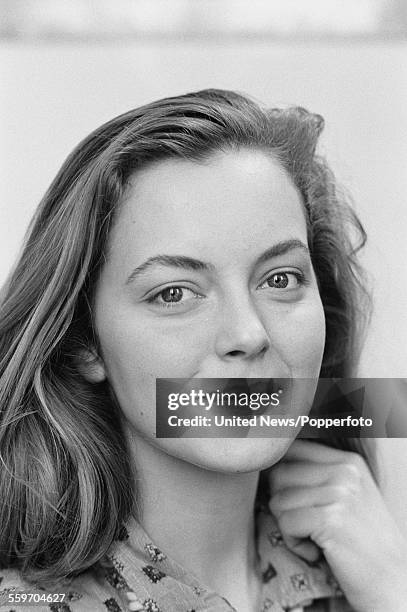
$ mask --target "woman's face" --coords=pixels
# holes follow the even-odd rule
[[[325,339],[325,320],[316,280],[307,246],[306,220],[300,195],[289,177],[277,161],[262,151],[242,149],[214,154],[206,161],[200,163],[174,159],[158,162],[136,173],[121,204],[109,241],[109,253],[97,286],[94,303],[96,328],[101,348],[99,374],[107,377],[132,432],[168,454],[208,469],[229,472],[251,471],[265,468],[279,461],[291,440],[274,438],[200,438],[160,439],[155,437],[155,378],[267,378],[280,377],[317,378],[320,369]]]

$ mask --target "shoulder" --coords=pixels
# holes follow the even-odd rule
[[[92,569],[70,580],[48,588],[31,583],[23,579],[20,573],[13,569],[0,570],[0,609],[5,612],[15,612],[23,603],[25,612],[120,612],[127,609],[125,593],[113,588],[101,577],[99,572]]]

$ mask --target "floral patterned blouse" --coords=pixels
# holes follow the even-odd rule
[[[119,612],[128,610],[127,592],[133,592],[142,605],[145,612],[232,612],[237,610],[224,598],[201,583],[193,574],[186,570],[157,547],[138,522],[131,518],[109,550],[108,555],[96,566],[60,587],[59,592],[65,594],[63,601],[51,597],[49,592],[24,582],[15,570],[0,571],[0,611],[12,612]],[[276,523],[266,507],[261,507],[256,513],[257,549],[263,581],[262,602],[259,612],[352,612],[352,608],[346,602],[325,562],[308,564],[286,548]],[[38,593],[35,605],[26,604],[31,593]],[[27,596],[24,605],[15,602],[24,592]]]

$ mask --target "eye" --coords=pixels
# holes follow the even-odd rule
[[[191,300],[203,297],[192,290],[181,286],[169,286],[147,299],[147,303],[153,303],[165,308],[177,307],[177,305],[181,305]]]
[[[303,274],[299,272],[285,271],[280,271],[274,273],[267,278],[260,286],[261,289],[265,288],[280,289],[289,289],[287,290],[295,289],[305,284],[305,278]]]

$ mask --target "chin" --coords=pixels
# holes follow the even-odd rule
[[[179,453],[172,450],[171,454],[176,456],[180,459],[204,469],[217,472],[235,474],[261,471],[270,467],[279,461],[284,455],[295,438],[226,438],[207,439],[191,439],[187,441],[183,440],[182,449],[178,449]]]

